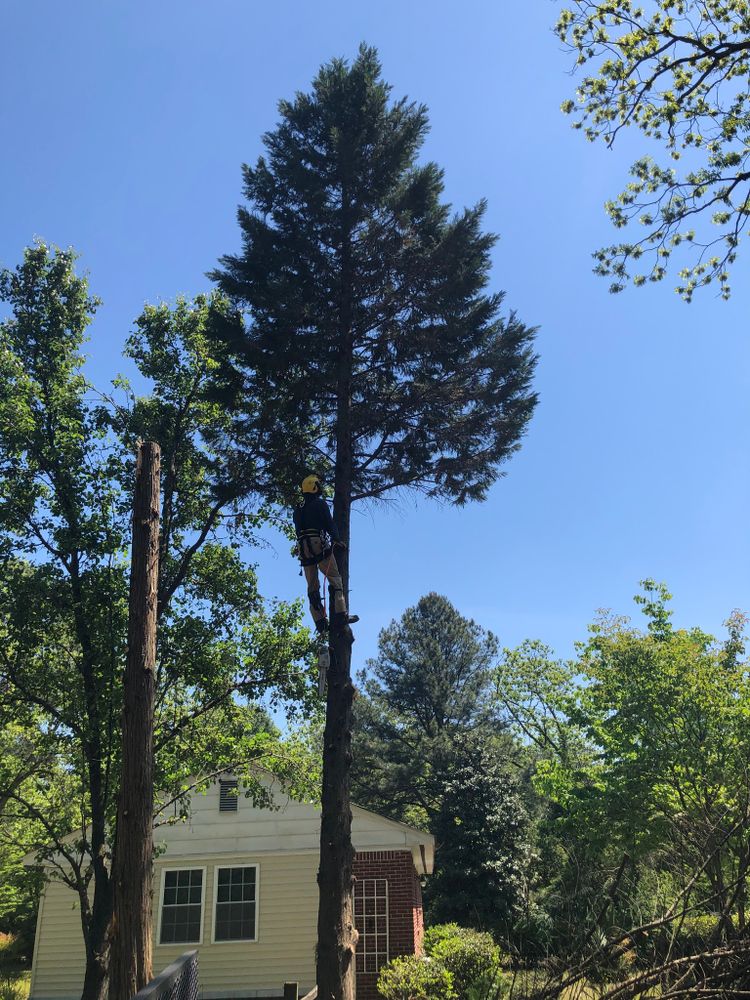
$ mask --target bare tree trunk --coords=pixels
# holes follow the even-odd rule
[[[153,844],[154,750],[153,746],[159,542],[160,454],[158,444],[147,442],[139,446],[137,459],[133,525],[128,642],[124,684],[122,769],[113,870],[114,894],[114,912],[109,1000],[128,1000],[152,978],[152,922],[151,907]]]
[[[328,692],[324,738],[320,863],[318,878],[320,894],[318,922],[317,978],[318,996],[322,1000],[352,1000],[355,996],[355,965],[354,956],[356,945],[352,898],[354,849],[351,840],[350,776],[353,687],[351,680],[351,643],[347,637],[334,631],[331,636],[331,663],[328,675]]]
[[[86,965],[81,1000],[105,1000],[107,995],[110,955],[110,946],[109,935],[111,923],[111,909],[112,901],[111,882],[108,878],[106,883],[95,884],[94,893],[94,902],[101,900],[100,904],[92,906],[84,918],[84,900],[81,900],[82,923],[86,957]],[[85,903],[88,907],[88,898]]]
[[[330,639],[331,665],[329,669],[323,756],[321,835],[320,847],[317,970],[318,1000],[354,1000],[356,993],[355,964],[356,935],[352,901],[354,851],[351,839],[351,748],[353,689],[351,677],[351,634],[348,628],[339,629],[333,626]],[[348,202],[345,188],[342,192],[344,223],[342,251],[339,364],[337,394],[335,489],[333,516],[343,541],[349,545],[352,471],[351,390],[353,349],[351,295],[351,256],[347,226]],[[349,553],[347,548],[337,552],[346,603],[349,608]]]

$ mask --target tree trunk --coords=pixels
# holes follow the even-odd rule
[[[111,884],[108,880],[106,887],[106,899],[103,906],[92,907],[89,919],[84,928],[84,938],[86,954],[86,966],[81,1000],[106,1000],[107,994],[110,950],[109,935],[111,920]],[[95,899],[97,892],[101,898],[104,890],[95,881]],[[81,908],[83,914],[83,904]]]
[[[355,967],[356,934],[352,900],[354,851],[351,839],[351,748],[353,687],[351,677],[351,634],[347,627],[341,630],[333,626],[330,639],[331,665],[329,669],[323,756],[321,834],[320,844],[317,973],[318,1000],[354,1000],[356,992]],[[344,229],[342,244],[338,379],[337,384],[336,456],[333,516],[346,549],[336,551],[346,602],[349,608],[349,557],[352,462],[351,400],[353,344],[352,340],[351,277],[351,256],[347,224],[348,202],[345,189],[342,194]]]
[[[324,740],[320,862],[318,878],[320,894],[318,924],[317,974],[318,996],[321,1000],[353,1000],[355,993],[355,969],[354,954],[356,946],[352,898],[354,849],[351,840],[351,824],[350,783],[353,686],[351,680],[351,644],[348,638],[334,631],[331,635],[331,664],[328,675],[328,691]]]
[[[128,642],[124,682],[122,768],[113,869],[114,913],[109,996],[111,1000],[130,1000],[152,977],[152,889],[154,778],[154,712],[159,543],[160,452],[158,444],[148,442],[138,446],[133,523]]]

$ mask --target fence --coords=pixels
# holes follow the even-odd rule
[[[133,1000],[197,1000],[198,994],[198,953],[196,949],[185,953],[137,993]]]

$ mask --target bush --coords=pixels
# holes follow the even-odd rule
[[[453,988],[453,977],[441,962],[429,959],[422,959],[415,956],[406,956],[393,960],[382,968],[378,981],[378,991],[385,1000],[455,1000],[456,994]]]
[[[0,979],[7,971],[15,969],[24,964],[23,946],[21,941],[15,934],[0,933]]]
[[[522,917],[517,920],[511,931],[510,940],[520,961],[525,963],[538,961],[548,955],[552,949],[552,944],[554,928],[553,921],[547,912],[532,903]]]
[[[462,998],[472,988],[493,977],[500,967],[500,953],[490,934],[467,929],[460,928],[460,934],[450,937],[446,937],[433,947],[432,957],[441,962],[452,975],[455,990]]]
[[[0,979],[0,1000],[25,1000],[28,996],[28,989],[22,983],[9,979]]]
[[[425,930],[423,944],[425,953],[430,957],[433,953],[433,949],[441,942],[447,939],[458,937],[461,933],[463,929],[456,923],[444,923],[431,926]]]
[[[501,953],[490,934],[462,927],[454,923],[432,926],[425,934],[425,950],[432,960],[439,963],[452,974],[454,991],[460,1000],[485,1000],[499,996],[503,991],[504,983],[501,965]]]
[[[702,952],[707,948],[709,941],[717,928],[718,916],[714,914],[698,914],[686,917],[681,923],[676,921],[672,924],[667,925],[656,930],[651,937],[651,948],[658,959],[663,960],[668,955],[675,957],[685,956]]]

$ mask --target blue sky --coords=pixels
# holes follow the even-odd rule
[[[240,164],[259,155],[261,134],[275,125],[277,100],[307,87],[320,64],[334,56],[353,56],[361,40],[377,46],[396,98],[404,94],[429,105],[432,129],[423,154],[445,168],[447,196],[457,207],[488,198],[487,226],[502,237],[495,251],[493,285],[526,323],[540,326],[539,406],[523,446],[485,503],[460,510],[406,497],[354,516],[351,608],[362,616],[354,658],[359,664],[375,652],[378,630],[431,589],[446,594],[462,612],[495,631],[506,646],[537,636],[566,656],[599,607],[630,613],[638,581],[648,575],[667,582],[675,595],[675,620],[717,631],[733,607],[750,609],[748,507],[749,496],[750,334],[746,255],[735,268],[733,299],[726,305],[710,292],[688,307],[672,292],[673,281],[611,297],[604,281],[591,275],[590,252],[613,238],[602,204],[625,184],[627,167],[644,148],[639,135],[626,135],[615,152],[587,144],[558,109],[573,88],[570,60],[551,31],[558,5],[550,0],[516,3],[434,0],[260,4],[259,0],[170,0],[125,2],[10,0],[0,7],[0,262],[13,265],[34,236],[79,250],[93,290],[105,301],[92,328],[90,376],[102,386],[126,367],[120,349],[143,303],[206,290],[205,271],[240,244],[234,211],[240,198]],[[283,542],[260,555],[261,586],[268,595],[296,597],[303,584]]]

